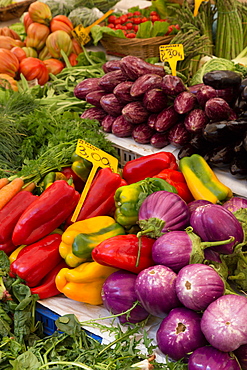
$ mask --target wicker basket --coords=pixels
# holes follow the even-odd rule
[[[27,11],[30,5],[36,1],[37,0],[24,0],[26,1],[21,1],[2,8],[0,6],[0,22],[3,22],[7,21],[21,17],[22,14]]]
[[[153,57],[159,57],[159,46],[162,45],[169,44],[173,37],[174,36],[161,36],[144,39],[132,38],[134,39],[127,39],[115,37],[107,34],[104,34],[103,38],[100,41],[105,50],[107,54],[112,55],[119,57],[123,57],[127,55],[130,55],[145,59]]]

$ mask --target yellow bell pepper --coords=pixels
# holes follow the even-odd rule
[[[90,218],[84,220],[78,221],[68,227],[65,231],[62,236],[62,240],[59,247],[59,252],[62,258],[64,258],[67,265],[71,267],[75,267],[86,261],[92,261],[91,254],[92,250],[99,244],[103,241],[111,237],[125,234],[124,228],[115,221],[112,217],[108,216],[98,216]]]
[[[194,154],[189,157],[184,157],[180,160],[179,165],[180,169],[184,176],[187,184],[195,200],[204,199],[202,200],[207,200],[215,204],[220,203],[225,200],[229,199],[233,194],[231,189],[225,185],[219,180],[214,172],[203,157],[198,154]]]
[[[101,265],[96,262],[85,262],[78,266],[73,269],[65,268],[61,269],[57,275],[55,281],[57,289],[67,297],[73,300],[86,303],[93,305],[98,305],[102,304],[101,292],[103,284],[107,277],[117,270],[116,268]]]
[[[16,259],[19,253],[26,245],[22,245],[18,247],[10,254],[9,259],[10,263],[14,262]]]

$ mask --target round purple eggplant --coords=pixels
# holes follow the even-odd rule
[[[99,84],[100,78],[88,78],[78,83],[74,89],[74,96],[79,99],[81,100],[85,100],[87,94],[96,90],[102,90],[99,86]]]
[[[197,100],[194,94],[193,94],[188,91],[184,91],[179,94],[178,94],[174,100],[174,108],[177,113],[182,114],[188,113],[190,111],[195,108],[197,101]]]
[[[121,115],[124,104],[119,102],[116,96],[112,93],[103,95],[100,100],[100,104],[102,108],[106,113],[111,115],[113,116],[117,116]]]
[[[121,71],[123,70],[115,70],[105,74],[105,75],[100,78],[99,85],[100,89],[102,89],[109,93],[113,92],[114,88],[120,83],[126,81],[127,79],[126,75]]]
[[[127,271],[119,270],[112,273],[105,281],[102,288],[102,293],[101,293],[103,304],[108,311],[115,315],[120,314],[130,309],[134,304],[138,300],[135,291],[135,283],[137,276],[136,274]],[[136,323],[144,320],[148,317],[149,313],[143,308],[141,304],[139,304],[128,314],[124,314],[119,316],[120,323]]]
[[[209,120],[206,114],[202,109],[196,109],[198,108],[194,109],[187,114],[184,121],[185,128],[190,132],[194,133],[199,132],[203,129],[208,122]]]
[[[200,326],[201,320],[201,316],[196,312],[184,307],[179,308],[175,308],[171,310],[167,317],[163,319],[157,331],[156,336],[158,348],[160,349],[163,354],[168,355],[172,359],[176,361],[186,357],[189,353],[207,344],[207,342],[201,330]]]
[[[102,120],[101,125],[102,129],[104,132],[111,133],[112,131],[112,127],[113,123],[116,119],[116,117],[114,116],[108,115]]]
[[[105,94],[106,96],[106,92],[103,90],[96,90],[91,92],[86,95],[85,100],[90,104],[96,107],[101,108],[100,100]]]
[[[160,149],[168,145],[169,145],[168,134],[169,133],[165,133],[157,132],[155,133],[154,133],[150,140],[150,145],[158,149]]]
[[[247,370],[247,344],[243,344],[245,345],[241,345],[238,349],[237,348],[234,352],[241,366],[242,370]]]
[[[104,119],[107,114],[102,108],[94,107],[86,109],[81,115],[80,118],[86,119],[97,120],[101,123],[103,119]]]
[[[115,136],[120,137],[131,137],[133,129],[134,129],[134,125],[133,125],[128,121],[127,121],[123,115],[119,115],[121,116],[116,117],[112,125],[112,132]]]
[[[141,76],[135,80],[130,90],[130,93],[132,97],[139,97],[143,95],[148,91],[151,89],[156,88],[160,88],[161,86],[162,77],[158,75],[154,74],[146,74],[142,76]]]
[[[237,360],[230,354],[226,352],[219,351],[219,350],[213,347],[208,345],[203,347],[198,348],[190,355],[188,363],[188,370],[218,370],[216,369],[225,370],[241,370],[241,368]],[[243,368],[243,370],[247,369],[247,368]]]
[[[169,129],[168,138],[169,142],[177,148],[180,148],[189,142],[191,136],[190,132],[186,129],[184,122],[179,122]]]
[[[143,99],[143,104],[144,106],[149,112],[156,113],[160,112],[167,107],[167,97],[161,89],[155,88],[153,88],[145,92]]]
[[[180,77],[169,75],[165,75],[162,79],[161,87],[165,94],[172,96],[176,96],[180,93],[187,90],[186,87]]]
[[[226,352],[234,351],[241,345],[247,344],[247,328],[246,324],[247,308],[247,300],[246,296],[228,294],[220,297],[210,304],[203,313],[201,323],[201,329],[209,343],[214,347],[221,351]]]
[[[159,132],[165,132],[177,123],[179,119],[180,118],[178,113],[175,110],[173,106],[169,106],[161,111],[158,115],[155,124],[155,130]]]
[[[224,99],[220,98],[211,98],[206,102],[205,107],[205,112],[208,118],[211,120],[215,121],[215,122],[228,119],[231,113],[231,108],[227,102]]]
[[[188,225],[189,221],[189,213],[187,205],[185,201],[177,194],[166,191],[158,191],[149,195],[142,203],[139,210],[138,219],[139,219],[138,223],[142,231],[140,233],[156,238],[168,231],[184,229]]]
[[[132,132],[132,138],[133,138],[135,142],[142,144],[149,144],[152,137],[155,132],[154,130],[145,123],[135,126]]]
[[[206,309],[211,302],[220,297],[224,294],[225,287],[222,279],[216,271],[210,266],[199,263],[195,264],[191,264],[183,267],[178,273],[176,281],[176,290],[177,296],[181,303],[186,307],[193,310],[198,311],[202,311]]]
[[[244,234],[243,229],[241,224],[233,214],[225,208],[220,205],[214,204],[209,204],[197,207],[192,213],[190,219],[190,224],[196,234],[200,236],[203,241],[222,241],[233,237],[232,241],[222,245],[212,247],[216,252],[226,254],[230,254],[234,252],[234,248],[237,244],[242,243],[244,238]]]
[[[246,208],[247,208],[247,198],[236,196],[232,196],[228,201],[224,202],[222,206],[227,209],[231,212],[233,213],[241,209]]]
[[[203,85],[197,90],[196,94],[196,97],[199,104],[202,108],[204,108],[207,101],[212,98],[216,98],[217,97],[217,93],[215,89],[212,87],[208,85]]]
[[[175,285],[177,274],[168,267],[161,265],[155,265],[157,266],[152,266],[141,271],[137,276],[135,284],[135,291],[138,299],[142,305],[151,315],[159,317],[164,317],[169,313],[171,309],[181,306],[181,304],[178,299],[176,293]]]
[[[198,200],[194,200],[190,202],[187,204],[189,209],[190,215],[197,207],[202,206],[207,204],[211,204],[213,203],[207,200],[200,199]]]
[[[140,101],[134,101],[136,102],[131,102],[125,105],[123,109],[122,110],[122,115],[124,116],[126,120],[133,124],[140,124],[146,122],[149,116],[149,113]]]

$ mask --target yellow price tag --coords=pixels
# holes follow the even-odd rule
[[[194,17],[196,17],[198,13],[199,8],[200,6],[203,1],[207,2],[209,0],[195,0],[194,7]]]
[[[160,45],[159,47],[160,57],[161,61],[169,63],[172,73],[173,76],[176,76],[176,71],[177,61],[185,59],[184,58],[184,52],[183,45],[181,44],[169,44],[165,45]]]
[[[72,31],[73,38],[74,36],[82,46],[83,45],[84,45],[90,41],[90,37],[89,34],[92,27],[100,23],[106,18],[113,12],[113,9],[110,9],[109,11],[104,14],[104,15],[89,26],[85,28],[83,28],[85,27],[81,24],[75,27]]]
[[[91,184],[98,168],[104,168],[109,167],[113,172],[117,172],[118,168],[118,159],[87,142],[81,139],[79,139],[77,143],[76,154],[87,160],[91,162],[93,166],[90,173],[88,177],[79,201],[71,219],[72,222],[75,222],[78,216],[87,194],[89,190]]]

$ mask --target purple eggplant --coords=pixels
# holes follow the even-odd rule
[[[157,344],[162,353],[169,356],[173,360],[177,361],[187,356],[187,354],[207,344],[207,342],[202,332],[200,327],[201,321],[201,316],[196,312],[184,307],[179,308],[175,308],[171,310],[167,317],[163,319],[158,329],[156,334]]]
[[[137,276],[136,274],[123,270],[119,270],[112,273],[105,281],[102,288],[102,293],[101,293],[103,304],[107,310],[114,314],[120,314],[130,309],[134,304],[137,300],[137,296],[135,292],[135,283]],[[136,323],[145,320],[149,314],[139,303],[134,309],[132,309],[129,315],[125,314],[119,316],[120,323]]]
[[[187,89],[180,77],[170,75],[166,75],[162,78],[162,82],[161,87],[165,94],[172,96],[176,96],[182,92],[187,90]]]
[[[228,200],[225,202],[224,202],[222,206],[227,209],[231,212],[233,213],[243,208],[247,208],[247,198],[237,196],[233,196]]]
[[[115,136],[120,137],[131,137],[133,129],[134,129],[134,125],[127,121],[123,115],[119,115],[114,121],[112,125],[112,132]]]
[[[95,106],[96,107],[101,108],[100,99],[107,93],[103,90],[96,90],[91,92],[86,95],[85,100],[90,104]]]
[[[156,88],[152,88],[145,93],[143,99],[143,104],[146,109],[150,112],[155,113],[160,112],[167,107],[167,97],[161,89]]]
[[[163,318],[169,313],[171,309],[181,306],[181,304],[177,297],[176,292],[175,286],[176,282],[177,274],[168,267],[161,265],[155,265],[157,266],[152,266],[141,271],[137,276],[135,283],[135,291],[138,299],[142,305],[151,315]]]
[[[148,118],[147,122],[148,126],[155,130],[155,123],[157,119],[158,115],[158,113],[151,113]]]
[[[150,140],[150,145],[154,147],[155,148],[160,149],[168,145],[169,145],[168,134],[169,133],[161,133],[158,132],[154,133]]]
[[[206,114],[202,109],[196,109],[198,108],[194,109],[187,114],[184,121],[185,128],[190,132],[194,133],[199,132],[205,127],[209,120]]]
[[[125,105],[123,109],[122,110],[122,115],[124,116],[126,120],[133,124],[140,124],[146,122],[149,116],[149,113],[140,101],[134,101],[136,102],[131,102]]]
[[[109,60],[103,64],[102,68],[105,73],[107,73],[115,70],[119,70],[121,69],[120,66],[120,60]]]
[[[233,214],[225,208],[220,205],[214,204],[209,204],[197,207],[192,213],[190,219],[190,224],[193,228],[194,232],[204,241],[222,241],[233,237],[233,240],[227,243],[220,246],[211,247],[217,252],[224,254],[230,254],[234,252],[234,247],[238,244],[243,242],[244,237],[244,233],[241,224]]]
[[[190,111],[195,108],[197,101],[197,100],[194,94],[193,94],[188,91],[184,91],[179,94],[178,94],[174,100],[174,108],[177,113],[182,114],[188,113]]]
[[[165,74],[164,68],[161,66],[155,65],[147,62],[142,59],[135,56],[128,55],[128,56],[123,57],[120,61],[120,65],[123,72],[127,75],[129,79],[134,81],[139,77],[146,74],[157,74],[163,77]]]
[[[187,204],[189,209],[190,215],[197,207],[202,206],[207,204],[211,204],[213,203],[207,200],[201,199],[197,199],[199,200],[194,200],[190,202]]]
[[[139,97],[143,95],[144,95],[144,93],[153,88],[160,88],[162,79],[162,77],[158,75],[154,74],[145,74],[136,79],[133,84],[130,90],[130,93],[132,97]]]
[[[206,242],[202,242],[199,236],[194,233],[191,227],[188,227],[184,230],[178,230],[170,231],[161,236],[157,238],[153,245],[152,250],[152,257],[155,264],[161,264],[166,266],[177,272],[189,264],[195,264],[202,263],[204,259],[204,249],[214,245],[214,243]],[[218,243],[222,244],[222,242],[218,242]]]
[[[99,79],[99,87],[109,93],[113,92],[114,89],[118,84],[127,80],[127,77],[123,74],[122,70],[116,70],[107,73]]]
[[[198,83],[200,84],[193,85],[188,87],[188,91],[194,94],[195,95],[196,95],[200,88],[204,86],[206,86],[202,83]]]
[[[201,321],[201,330],[210,344],[217,349],[224,352],[234,351],[242,345],[247,344],[247,327],[246,323],[247,309],[247,300],[246,296],[227,294],[218,298],[209,305],[203,313]]]
[[[132,138],[133,138],[135,142],[142,144],[149,144],[152,137],[155,131],[149,126],[145,123],[135,126],[132,132]]]
[[[241,86],[241,82],[242,78],[240,73],[234,71],[226,70],[214,70],[204,74],[203,79],[203,83],[212,87],[219,90],[219,89],[234,88],[237,92]]]
[[[220,98],[225,99],[223,100],[227,101],[229,105],[234,104],[238,97],[237,91],[236,93],[236,88],[228,87],[228,88],[217,90],[216,91],[217,97]]]
[[[114,88],[113,92],[114,94],[120,102],[125,103],[127,103],[136,100],[136,98],[132,97],[130,94],[130,90],[134,82],[132,81],[125,81],[120,83]]]
[[[81,100],[85,100],[87,94],[96,90],[102,90],[99,86],[99,84],[100,78],[88,78],[78,83],[74,89],[74,96],[79,99]]]
[[[188,225],[189,221],[189,213],[187,205],[185,201],[177,194],[166,191],[158,191],[149,195],[142,203],[140,208],[138,217],[141,230],[140,234],[144,234],[151,237],[156,238],[160,236],[168,231],[184,229]]]
[[[190,355],[188,363],[188,370],[214,370],[218,369],[223,370],[241,370],[240,366],[236,359],[230,354],[226,352],[219,351],[219,350],[209,345],[198,348]],[[247,369],[246,367],[242,370]]]
[[[199,104],[202,108],[204,108],[207,101],[212,98],[216,98],[217,97],[217,93],[215,89],[213,87],[205,85],[202,85],[198,90],[196,93],[196,97]]]
[[[116,96],[112,93],[103,95],[100,100],[100,104],[102,108],[106,113],[111,115],[113,116],[117,116],[121,115],[124,104],[119,102]]]
[[[112,127],[113,123],[116,119],[116,117],[115,116],[107,115],[101,122],[101,126],[103,131],[109,133],[113,132],[112,131]]]
[[[81,118],[86,119],[97,120],[101,123],[103,119],[104,119],[107,114],[102,108],[94,107],[90,108],[89,108],[82,113],[80,117]]]
[[[198,311],[202,311],[206,309],[211,302],[220,297],[224,294],[225,288],[224,282],[215,269],[207,265],[198,263],[185,266],[178,272],[175,287],[176,285],[176,290],[177,296],[181,303],[186,307],[193,310]]]
[[[191,137],[191,136],[190,132],[186,129],[185,124],[182,122],[178,122],[180,123],[176,123],[173,127],[170,128],[169,132],[168,137],[170,144],[174,145],[175,147],[180,148],[184,145],[188,143]]]
[[[243,344],[245,345],[242,345],[237,349],[234,351],[234,354],[237,358],[241,366],[241,369],[243,370],[247,370],[247,344]]]
[[[229,105],[224,99],[218,98],[211,98],[206,102],[205,107],[205,112],[207,116],[210,120],[216,121],[226,120],[230,117],[231,109]]]
[[[178,121],[180,117],[178,113],[175,110],[173,106],[170,106],[164,109],[158,114],[157,119],[155,123],[155,128],[158,132],[162,132],[166,131],[176,124]]]

